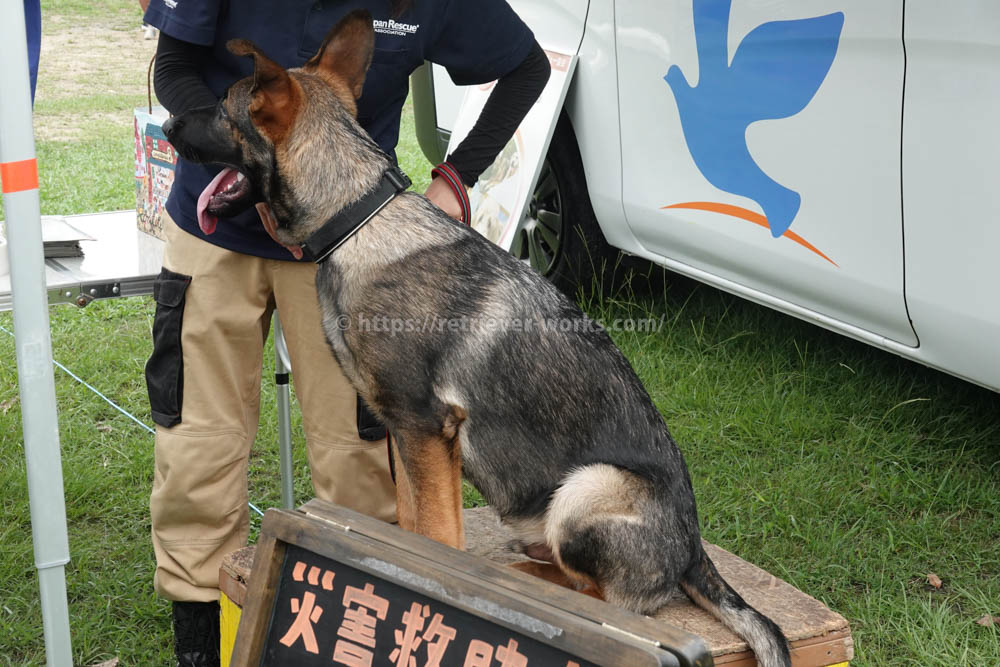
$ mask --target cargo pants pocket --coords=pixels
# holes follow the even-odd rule
[[[156,308],[153,329],[153,352],[145,367],[145,374],[153,421],[158,425],[169,428],[181,422],[181,411],[183,388],[183,362],[181,342],[182,323],[186,291],[193,278],[163,268],[154,283],[153,292]]]
[[[359,394],[357,397],[357,424],[358,434],[361,439],[367,441],[376,441],[385,439],[387,434],[387,430],[385,426],[371,410]]]

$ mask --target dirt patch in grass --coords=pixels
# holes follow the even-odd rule
[[[91,139],[102,130],[111,125],[115,126],[130,125],[132,116],[130,112],[114,111],[116,112],[90,112],[83,114],[71,114],[67,113],[44,116],[36,116],[35,127],[35,135],[36,141],[71,142],[86,141]]]
[[[80,25],[44,34],[42,42],[37,96],[39,100],[56,99],[78,95],[113,94],[120,95],[145,95],[147,66],[156,49],[156,40],[145,40],[138,24],[134,30],[113,30],[93,25]]]
[[[88,126],[110,122],[131,126],[131,113],[112,108],[127,100],[130,106],[142,105],[146,97],[146,71],[156,47],[156,40],[145,40],[137,18],[135,29],[117,30],[94,24],[71,25],[62,23],[58,29],[44,32],[41,49],[36,104],[43,108],[46,102],[86,97],[106,96],[105,109],[93,109],[86,112],[40,113],[36,118],[36,136],[39,140],[70,141],[86,139]]]

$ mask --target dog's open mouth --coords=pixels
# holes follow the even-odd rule
[[[251,184],[244,174],[234,169],[226,167],[212,180],[198,198],[197,207],[197,215],[200,228],[206,234],[212,234],[215,230],[217,222],[219,217],[231,217],[245,210],[251,202]]]

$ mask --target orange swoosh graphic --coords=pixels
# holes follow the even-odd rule
[[[767,218],[759,213],[737,206],[713,202],[687,202],[661,207],[661,209],[691,209],[708,211],[742,219],[753,223],[770,230]],[[826,255],[793,231],[787,229],[783,236],[801,245],[824,259],[839,268],[837,264]]]

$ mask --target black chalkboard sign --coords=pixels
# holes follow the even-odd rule
[[[291,545],[286,552],[261,665],[271,667],[294,665],[328,667],[331,662],[345,664],[439,665],[445,667],[505,665],[509,667],[536,665],[576,667],[597,667],[593,663],[554,648],[523,634],[343,564]]]
[[[699,639],[597,601],[328,503],[313,500],[297,512],[269,510],[264,519],[232,661],[233,666],[390,665],[401,667],[587,667],[600,665],[655,666],[706,666],[712,663]]]

